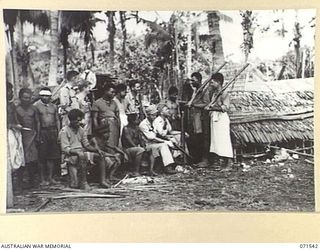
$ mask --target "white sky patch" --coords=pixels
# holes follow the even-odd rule
[[[264,60],[275,60],[286,54],[288,51],[293,49],[293,44],[289,45],[293,38],[294,23],[298,21],[302,27],[301,32],[301,47],[305,46],[314,47],[315,41],[315,27],[311,28],[310,20],[316,16],[316,9],[304,9],[294,10],[290,10],[256,10],[252,11],[257,15],[257,22],[260,26],[255,28],[254,37],[254,46],[249,56],[249,61],[253,61],[257,59]],[[232,18],[233,22],[220,21],[220,28],[226,60],[231,60],[237,62],[241,62],[245,59],[240,47],[243,41],[243,33],[241,23],[242,19],[240,15],[239,11],[221,11],[221,13]],[[139,16],[147,20],[161,22],[163,21],[168,22],[173,12],[174,11],[139,11]],[[102,12],[95,15],[106,22],[98,22],[95,27],[93,33],[97,41],[107,40],[108,36],[107,26],[108,22],[106,15]],[[137,24],[135,19],[131,19],[126,22],[127,31],[129,34],[144,35],[145,33],[146,25],[141,22]],[[198,18],[201,22],[199,29],[199,34],[208,34],[208,25],[205,12]],[[284,38],[275,33],[275,30],[283,24],[287,32]],[[32,33],[32,25],[26,25],[25,33]],[[261,33],[261,28],[271,26],[267,32]],[[118,12],[116,15],[116,25],[120,28]],[[279,18],[279,22],[273,22]]]

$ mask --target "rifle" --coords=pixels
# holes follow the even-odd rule
[[[228,62],[224,62],[215,72],[211,75],[210,76],[197,90],[195,94],[190,100],[187,104],[187,106],[190,106],[194,101],[194,100],[199,94],[208,84],[211,80],[212,79],[212,75],[218,73],[227,63]]]
[[[171,141],[172,143],[175,148],[176,149],[180,151],[185,155],[191,159],[193,159],[193,157],[189,154],[181,147],[176,143]],[[158,138],[168,141],[170,141],[168,138],[157,133],[156,136]]]
[[[231,84],[235,82],[236,78],[249,66],[249,63],[247,63],[233,78],[233,79],[228,82],[218,93],[215,97],[215,99],[210,102],[204,109],[206,110],[210,110],[210,107],[214,105],[218,99],[222,94]]]
[[[192,160],[194,158],[181,147],[176,143],[173,142],[173,144],[177,150],[178,149],[180,151],[190,159]]]

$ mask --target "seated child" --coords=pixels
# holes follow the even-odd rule
[[[94,158],[98,163],[101,173],[100,184],[104,187],[109,187],[109,183],[105,181],[105,176],[106,168],[110,168],[110,160],[106,160],[106,157],[115,157],[107,153],[98,148],[92,146],[89,142],[86,134],[84,130],[81,126],[81,122],[84,116],[84,114],[81,110],[77,109],[73,109],[68,112],[68,117],[70,121],[69,125],[64,126],[59,133],[59,141],[61,146],[62,156],[63,160],[68,163],[68,167],[70,178],[70,187],[75,188],[86,189],[90,188],[87,182],[87,167],[89,160],[89,156],[88,151],[93,152]],[[78,173],[79,177],[80,180],[78,180]]]
[[[129,158],[129,162],[132,162],[134,166],[134,172],[131,174],[134,176],[139,176],[140,172],[141,160],[146,147],[145,143],[142,138],[141,132],[138,126],[139,124],[139,118],[137,113],[129,113],[131,114],[127,114],[128,118],[128,125],[123,128],[122,141],[122,145],[126,153],[128,154]],[[151,175],[156,175],[156,174],[153,170],[155,160],[152,154],[148,154],[150,155],[150,170],[149,170]]]

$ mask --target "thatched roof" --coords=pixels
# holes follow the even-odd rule
[[[252,86],[244,91],[230,91],[231,102],[230,111],[231,132],[233,136],[234,143],[239,145],[254,144],[274,144],[296,140],[313,140],[313,118],[314,104],[313,79],[298,79],[294,80],[290,80],[274,82],[267,86]]]

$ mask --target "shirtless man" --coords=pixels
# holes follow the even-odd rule
[[[56,182],[53,178],[55,165],[60,158],[60,152],[59,147],[57,141],[58,136],[58,132],[60,129],[59,119],[56,106],[50,102],[52,94],[50,88],[44,87],[39,91],[40,100],[34,104],[35,107],[38,112],[40,124],[40,138],[39,155],[40,173],[41,181],[40,185],[55,184]],[[47,168],[48,177],[46,182],[45,174]]]

